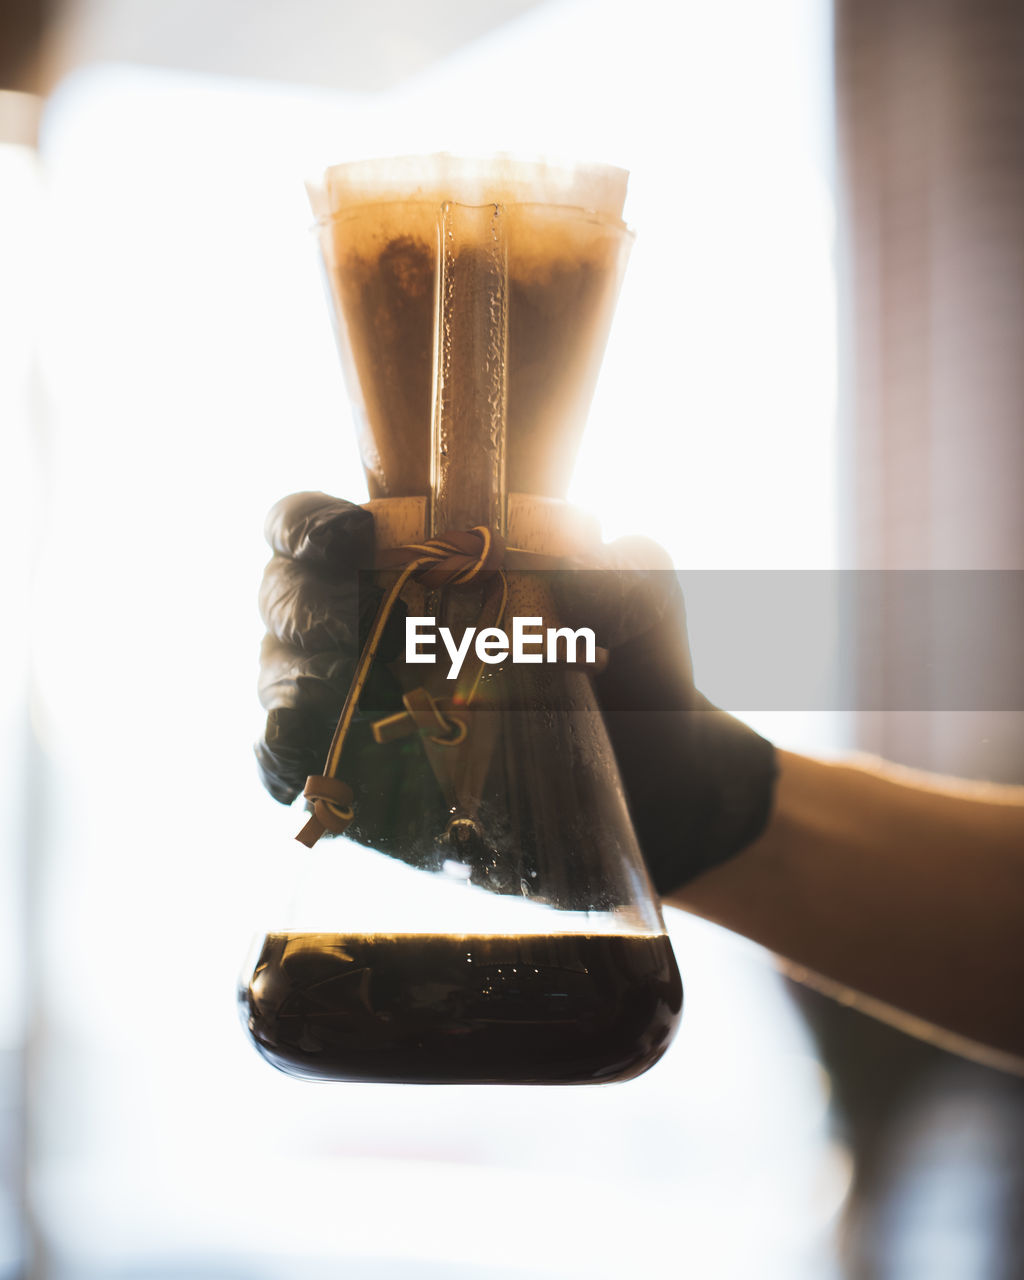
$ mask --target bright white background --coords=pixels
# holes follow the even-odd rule
[[[254,690],[262,515],[280,494],[319,487],[359,500],[365,493],[316,264],[301,179],[326,164],[361,155],[429,149],[543,151],[619,163],[633,172],[627,216],[639,233],[571,497],[600,516],[607,536],[643,531],[665,543],[681,568],[827,568],[835,565],[833,435],[835,369],[825,3],[731,0],[710,6],[594,2],[545,5],[397,91],[366,99],[106,66],[75,74],[58,89],[44,120],[42,215],[19,227],[15,202],[1,208],[5,237],[44,251],[37,374],[43,406],[33,429],[43,499],[28,518],[41,540],[32,602],[33,728],[39,742],[37,905],[24,955],[37,991],[28,1156],[31,1199],[53,1277],[289,1277],[348,1259],[345,1277],[613,1277],[648,1271],[763,1280],[829,1276],[830,1236],[849,1176],[845,1153],[828,1139],[826,1082],[765,958],[733,939],[676,915],[670,920],[689,1000],[682,1031],[664,1062],[640,1082],[597,1090],[440,1089],[309,1086],[280,1077],[258,1059],[235,1022],[233,987],[267,891],[292,860],[294,818],[260,793],[248,748],[261,721]],[[840,726],[823,718],[780,716],[756,722],[787,745],[833,747]],[[691,618],[698,678],[716,648],[714,618]],[[27,177],[17,187],[22,215],[35,195]]]

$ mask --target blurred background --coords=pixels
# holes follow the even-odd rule
[[[663,1063],[636,1083],[594,1090],[331,1087],[301,1084],[270,1071],[243,1038],[232,1006],[251,934],[289,861],[294,820],[260,792],[249,748],[261,722],[254,692],[263,513],[285,491],[320,487],[360,501],[366,495],[311,237],[302,179],[346,158],[427,150],[515,150],[596,159],[632,170],[627,214],[638,235],[571,496],[601,517],[606,536],[647,532],[688,569],[1021,569],[1024,556],[1024,9],[1008,0],[679,0],[379,0],[373,7],[348,0],[5,0],[0,16],[0,522],[6,554],[0,750],[0,1276],[50,1280],[455,1280],[692,1275],[708,1280],[1006,1280],[1024,1275],[1024,1092],[1019,1081],[952,1057],[784,982],[757,948],[673,911],[668,920],[688,991],[684,1027]],[[749,717],[783,746],[822,753],[864,748],[925,768],[1024,783],[1020,713],[778,711]],[[717,645],[714,616],[691,616],[697,676]],[[867,656],[884,675],[906,660],[897,633]]]

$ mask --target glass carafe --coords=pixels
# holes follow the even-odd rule
[[[592,1083],[632,1078],[656,1062],[674,1035],[683,1000],[678,970],[637,844],[583,651],[571,652],[564,636],[529,647],[534,661],[481,660],[473,649],[453,679],[443,648],[434,666],[386,655],[397,702],[376,708],[371,683],[351,707],[360,728],[333,753],[328,780],[303,837],[309,845],[297,890],[258,944],[240,992],[243,1018],[261,1054],[280,1069],[304,1078],[399,1082]],[[340,166],[314,198],[323,260],[375,515],[378,590],[459,637],[467,627],[528,625],[533,635],[558,626],[558,565],[593,542],[592,524],[562,501],[595,380],[631,238],[617,213],[574,203],[580,176],[538,167],[463,165],[441,157],[434,168]],[[585,172],[590,194],[616,188],[618,170]]]

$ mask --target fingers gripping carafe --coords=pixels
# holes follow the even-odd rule
[[[485,660],[472,648],[454,680],[444,650],[433,665],[385,654],[381,638],[404,609],[461,637],[468,627],[512,631],[517,617],[539,632],[558,626],[553,575],[594,537],[589,521],[562,502],[631,239],[620,217],[624,174],[436,159],[331,169],[312,197],[339,345],[357,415],[377,537],[374,587],[382,596],[323,775],[306,788],[315,810],[301,838],[310,845],[295,898],[261,939],[240,991],[242,1015],[260,1052],[277,1067],[303,1078],[408,1082],[587,1083],[629,1079],[656,1062],[673,1036],[683,1000],[678,970],[634,834],[614,759],[581,653],[535,646],[531,661]],[[372,672],[383,664],[396,692],[391,706],[376,706]]]

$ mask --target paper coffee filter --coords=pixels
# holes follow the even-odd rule
[[[449,200],[465,204],[547,204],[581,209],[601,217],[621,221],[628,179],[628,171],[602,164],[565,164],[543,159],[524,159],[501,153],[482,159],[441,154],[358,161],[327,168],[321,183],[306,183],[312,207],[318,220],[361,205],[411,201],[439,203]]]

